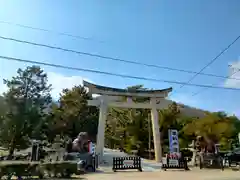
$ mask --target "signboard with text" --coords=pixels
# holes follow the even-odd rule
[[[171,166],[176,166],[174,167],[179,166],[179,161],[176,159],[169,159],[168,165]]]
[[[169,129],[168,131],[169,137],[169,153],[171,154],[175,154],[179,155],[179,146],[178,135],[178,131],[173,129]]]
[[[124,160],[123,163],[124,166],[133,166],[134,165],[134,161],[132,160]]]

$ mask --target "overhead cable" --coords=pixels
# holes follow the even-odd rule
[[[176,71],[181,72],[195,74],[199,72],[190,71],[181,69],[173,68],[165,66],[159,66],[159,65],[143,63],[134,61],[126,60],[118,58],[111,57],[98,54],[91,53],[80,51],[54,46],[49,45],[45,44],[38,43],[22,40],[17,39],[8,37],[0,36],[0,39],[2,39],[16,42],[21,43],[47,48],[58,50],[66,52],[75,53],[75,54],[84,55],[88,56],[95,57],[112,61],[123,62],[123,63],[132,64],[149,67],[152,68],[164,69],[172,71]],[[220,78],[228,79],[228,78],[227,76],[215,75],[216,74],[198,73],[205,76],[219,77]],[[235,79],[237,78],[229,78],[230,79]],[[238,79],[236,80],[240,80],[240,79]]]
[[[58,64],[48,63],[31,60],[29,60],[18,58],[3,56],[0,55],[0,59],[2,59],[10,61],[15,61],[19,62],[35,64],[53,67],[58,68],[73,70],[85,72],[95,73],[96,74],[100,74],[118,77],[125,78],[141,80],[147,81],[160,82],[168,83],[173,84],[185,84],[188,86],[202,87],[215,89],[232,90],[236,91],[240,91],[240,89],[236,88],[230,88],[215,86],[199,84],[187,84],[184,82],[167,80],[163,79],[158,79],[143,77],[128,75],[124,74],[120,74],[109,72],[102,71],[90,69],[81,68],[66,66]]]

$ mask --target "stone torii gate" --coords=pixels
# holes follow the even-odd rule
[[[168,96],[168,93],[172,91],[172,88],[165,89],[159,90],[134,90],[120,89],[102,86],[97,85],[84,81],[83,82],[84,86],[89,89],[89,94],[98,94],[102,96],[96,98],[92,100],[88,100],[88,106],[95,106],[100,107],[99,121],[96,148],[96,152],[99,156],[99,160],[101,161],[103,157],[104,142],[105,136],[105,128],[107,117],[107,112],[108,106],[114,107],[125,108],[151,109],[151,117],[153,133],[154,145],[155,155],[155,159],[158,163],[162,161],[162,151],[160,139],[158,112],[157,110],[160,109],[167,108],[171,102],[164,99]],[[142,103],[138,103],[132,102],[132,97],[142,97],[149,98],[149,102]],[[127,97],[127,102],[122,101],[122,97]]]

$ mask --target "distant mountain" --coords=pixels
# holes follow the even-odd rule
[[[179,105],[177,106],[180,107],[180,111],[184,116],[195,117],[201,118],[205,116],[207,112],[207,111],[200,109],[192,107],[179,103],[175,102]],[[174,101],[168,99],[164,99],[169,103],[167,104],[172,104]],[[93,99],[98,99],[102,96],[98,96]]]
[[[199,109],[192,107],[179,103],[177,103],[180,108],[181,113],[186,116],[195,117],[200,117],[198,118],[204,117],[207,111]],[[5,111],[6,107],[5,100],[4,102],[4,97],[2,96],[0,96],[0,114]],[[53,104],[59,105],[59,102],[54,100],[53,101],[52,105]],[[51,111],[51,106],[45,110],[47,111]],[[173,101],[165,99],[170,103],[174,102]]]
[[[201,118],[205,116],[207,112],[207,111],[200,109],[192,107],[179,103],[177,103],[180,108],[180,111],[183,115],[191,117],[196,117]],[[174,101],[166,99],[168,101],[171,103],[175,102]]]

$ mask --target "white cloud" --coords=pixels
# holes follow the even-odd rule
[[[59,93],[61,93],[62,89],[69,88],[71,88],[76,85],[82,85],[84,79],[85,80],[91,83],[91,80],[89,80],[80,76],[64,76],[64,75],[52,72],[49,72],[48,75],[49,84],[52,84],[52,94],[53,98],[57,98],[59,97]]]
[[[85,80],[91,83],[91,80],[89,80],[80,76],[65,76],[65,75],[53,72],[48,72],[48,78],[49,84],[52,84],[52,91],[51,93],[53,98],[55,99],[59,98],[59,94],[61,93],[62,89],[67,88],[71,88],[76,85],[82,85],[84,79]],[[7,88],[1,81],[0,86],[0,94],[1,94],[7,90]]]
[[[228,79],[224,82],[224,86],[230,88],[240,88],[240,80],[236,80],[236,79],[240,79],[240,70],[239,72],[240,66],[240,61],[235,61],[237,62],[234,62],[230,64],[232,66],[229,69],[229,76],[231,76],[231,78],[237,78],[235,79]]]
[[[7,88],[3,83],[3,81],[1,81],[0,84],[0,95],[5,92],[6,92]]]

